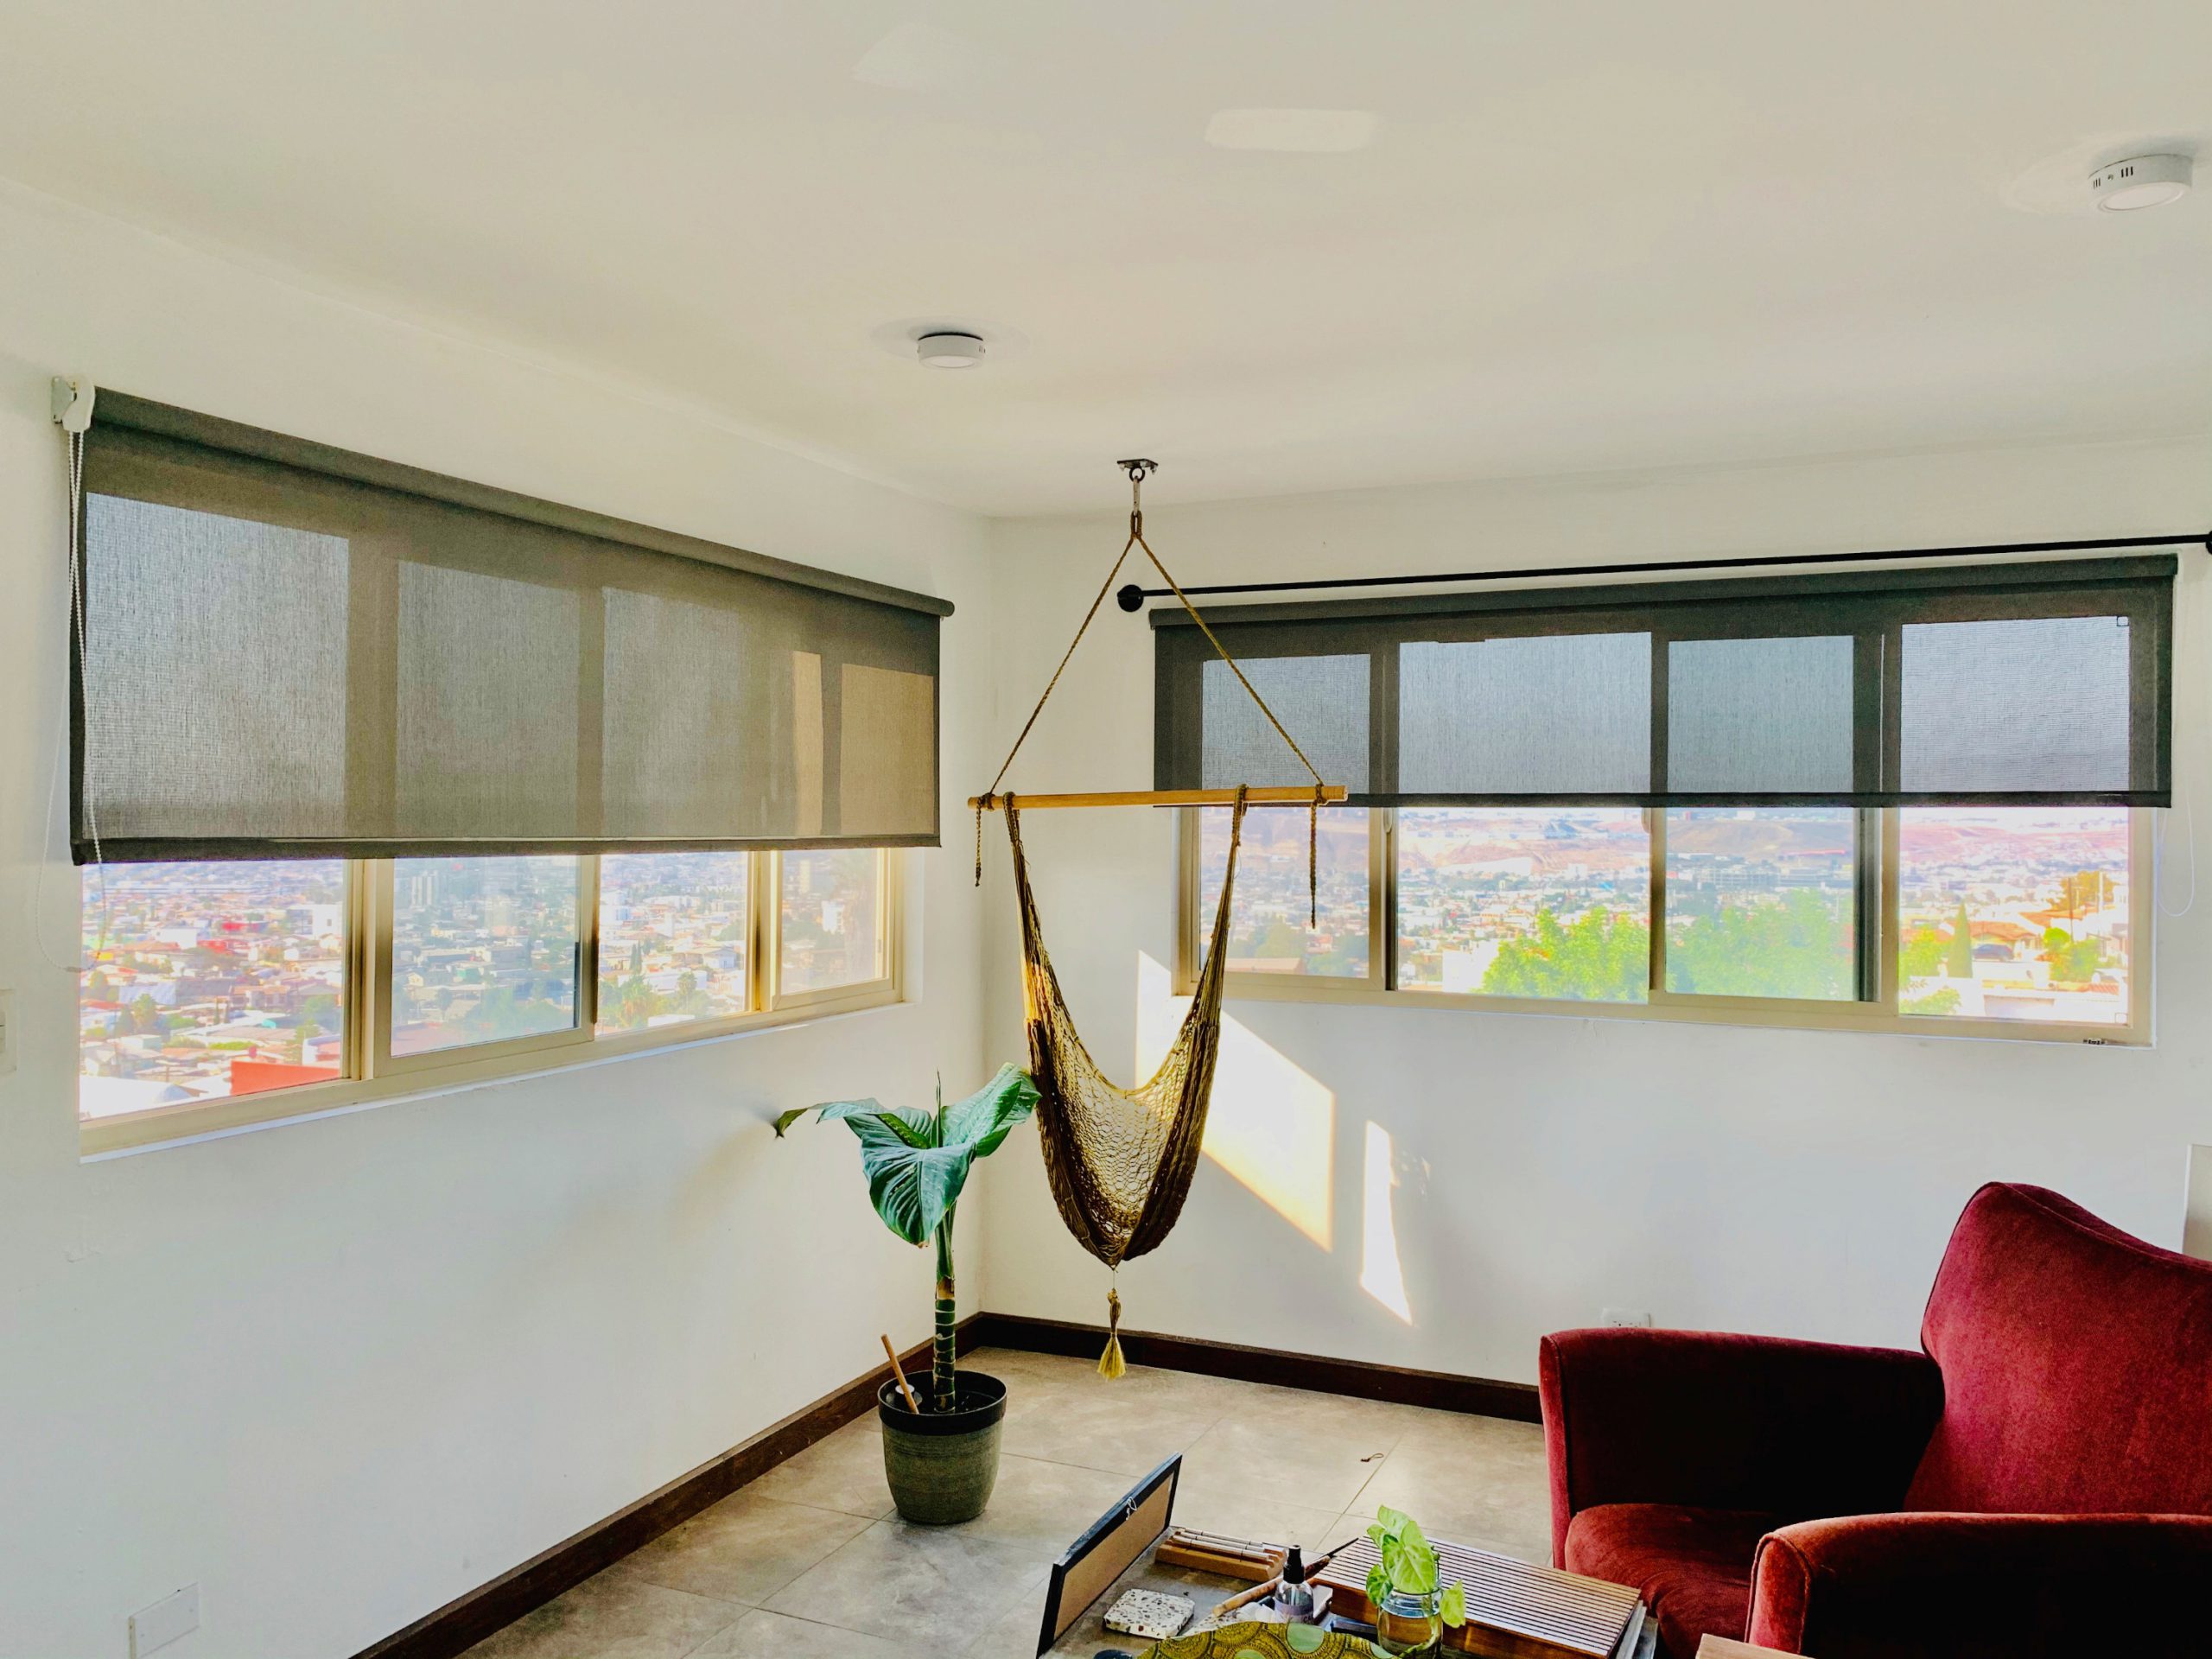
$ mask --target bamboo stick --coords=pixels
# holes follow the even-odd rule
[[[881,1335],[880,1339],[889,1362],[889,1368],[910,1412],[919,1414],[920,1409],[918,1401],[906,1377],[890,1339],[887,1333]]]
[[[1200,789],[1197,790],[1109,791],[1051,794],[1020,794],[1014,798],[1020,810],[1118,806],[1185,806],[1233,805],[1237,793],[1235,789]],[[1244,791],[1247,805],[1311,806],[1315,802],[1316,790],[1312,786],[1251,787]],[[968,798],[969,809],[1001,810],[1008,797],[996,794]],[[1341,803],[1348,797],[1346,786],[1324,785],[1319,791],[1321,804]]]

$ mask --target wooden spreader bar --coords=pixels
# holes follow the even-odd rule
[[[1019,794],[1014,798],[1020,810],[1122,806],[1160,807],[1234,805],[1238,792],[1234,788],[1167,791],[1135,791],[1048,794]],[[1317,791],[1314,786],[1250,787],[1243,792],[1247,806],[1312,806],[1316,803]],[[1002,810],[1008,798],[1003,793],[969,798],[967,804],[970,810]],[[1317,792],[1320,804],[1340,803],[1348,798],[1346,786],[1322,785]]]

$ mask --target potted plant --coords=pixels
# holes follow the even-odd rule
[[[935,1317],[931,1374],[919,1412],[909,1408],[899,1381],[888,1378],[877,1390],[887,1478],[900,1516],[920,1524],[942,1525],[967,1521],[982,1513],[995,1485],[1006,1393],[1002,1382],[976,1371],[956,1371],[953,1236],[956,1205],[973,1163],[994,1151],[1033,1111],[1038,1092],[1027,1072],[1007,1064],[980,1090],[947,1107],[938,1081],[935,1112],[884,1107],[873,1099],[823,1103],[784,1113],[774,1122],[778,1137],[807,1112],[846,1123],[860,1141],[862,1169],[875,1211],[892,1231],[912,1245],[936,1245]]]
[[[1376,1644],[1393,1656],[1431,1651],[1440,1643],[1445,1626],[1459,1627],[1466,1624],[1465,1587],[1457,1582],[1440,1587],[1437,1553],[1411,1516],[1389,1507],[1380,1507],[1366,1535],[1377,1547],[1380,1559],[1367,1578],[1367,1595],[1376,1611]]]

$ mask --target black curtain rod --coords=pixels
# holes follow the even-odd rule
[[[2088,551],[2198,544],[2212,554],[2212,531],[2167,536],[2148,536],[1820,554],[1732,556],[1636,563],[1525,568],[1465,572],[1187,586],[1181,590],[1186,596],[1363,588],[1425,584],[1475,582],[1516,579],[1941,558],[1960,558],[2063,551]],[[1172,588],[1146,588],[1132,582],[1116,590],[1117,603],[1124,612],[1137,612],[1147,600],[1173,597]]]

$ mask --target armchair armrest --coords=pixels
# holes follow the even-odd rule
[[[1780,1529],[1762,1540],[1756,1560],[1749,1639],[1755,1643],[1827,1659],[1885,1659],[1904,1653],[1940,1655],[1946,1659],[2069,1659],[2092,1653],[2158,1654],[2200,1650],[2204,1638],[2204,1588],[2212,1582],[2212,1516],[2057,1516],[1911,1513],[1812,1521]]]
[[[1540,1389],[1551,1484],[1554,1562],[1563,1564],[1567,1529],[1574,1513],[1605,1503],[1643,1502],[1764,1511],[1790,1519],[1894,1510],[1899,1503],[1942,1408],[1942,1382],[1936,1365],[1923,1353],[1707,1332],[1632,1328],[1576,1330],[1545,1337],[1540,1350]]]

